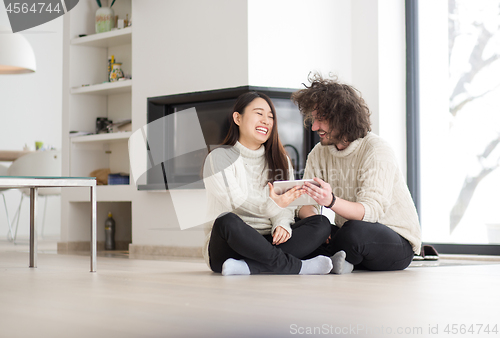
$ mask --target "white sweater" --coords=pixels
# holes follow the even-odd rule
[[[215,220],[221,213],[232,212],[239,216],[242,220],[263,235],[272,234],[277,226],[281,226],[292,235],[291,225],[294,221],[293,209],[279,207],[269,196],[269,189],[267,185],[268,172],[265,164],[264,145],[256,150],[250,150],[237,142],[234,147],[224,148],[217,148],[208,155],[205,162],[203,175],[207,196],[209,218]],[[211,232],[211,228],[207,236],[203,253],[208,265],[208,244]],[[289,177],[293,177],[293,169],[289,160]]]
[[[353,202],[357,202],[363,205],[365,210],[363,221],[370,222],[377,222],[387,226],[409,241],[415,253],[419,254],[421,245],[421,231],[416,210],[403,175],[398,167],[397,160],[390,146],[377,135],[370,133],[365,137],[354,141],[345,149],[340,151],[334,146],[324,146],[318,143],[308,156],[305,172],[304,179],[318,177],[330,184],[335,196]],[[336,213],[335,222],[338,227],[342,226],[347,220]]]

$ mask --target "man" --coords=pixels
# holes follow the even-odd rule
[[[316,202],[318,206],[302,206],[298,212],[299,218],[305,218],[319,213],[321,207],[333,210],[336,215],[330,239],[316,250],[314,254],[332,256],[334,274],[350,273],[354,267],[371,270],[384,271],[405,269],[411,262],[415,253],[419,255],[421,244],[421,233],[417,213],[409,191],[394,154],[389,145],[377,135],[371,133],[369,109],[358,91],[349,85],[340,83],[335,79],[324,79],[318,74],[310,79],[311,85],[293,94],[292,99],[298,106],[305,118],[312,123],[311,129],[319,134],[321,142],[316,145],[308,156],[304,175],[304,179],[314,178],[321,186],[306,184],[306,191]]]

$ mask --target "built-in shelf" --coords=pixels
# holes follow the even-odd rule
[[[122,141],[127,140],[133,133],[129,131],[127,132],[121,132],[101,134],[78,136],[70,138],[72,143],[80,143],[95,142],[108,143]]]
[[[130,202],[132,198],[132,187],[129,185],[98,185],[96,190],[96,194],[97,202]],[[87,189],[69,188],[65,188],[65,194],[70,202],[90,202],[90,194]]]
[[[105,48],[127,44],[131,44],[132,40],[132,27],[128,27],[126,28],[112,31],[108,32],[89,35],[88,36],[75,38],[71,40],[71,45],[81,46],[98,47]]]
[[[71,94],[81,94],[104,95],[109,95],[123,93],[130,93],[132,88],[132,80],[123,80],[125,81],[109,82],[104,83],[86,86],[78,87],[71,88]]]
[[[95,18],[96,2],[84,1],[85,3],[67,13],[63,18],[66,33],[63,40],[63,48],[65,52],[65,61],[62,66],[64,85],[62,92],[64,102],[63,117],[63,157],[66,161],[62,173],[67,176],[85,176],[95,171],[94,177],[100,175],[99,169],[109,169],[113,173],[128,173],[131,169],[127,142],[133,133],[128,131],[112,133],[84,135],[78,136],[70,131],[85,132],[95,132],[96,118],[105,117],[116,122],[132,119],[132,107],[133,81],[129,79],[113,82],[107,82],[108,58],[113,55],[118,62],[122,62],[123,70],[127,75],[133,74],[132,27],[95,34],[93,19]],[[88,241],[88,233],[78,230],[89,228],[90,192],[86,189],[69,187],[61,190],[61,232],[71,234],[71,236],[61,236],[62,243],[73,241]],[[96,187],[96,199],[102,214],[112,211],[113,215],[122,214],[115,220],[120,223],[122,234],[131,233],[131,219],[132,199],[135,198],[136,188],[133,181],[126,185],[100,185]],[[132,4],[139,2],[135,0],[115,1],[113,8],[123,19],[128,12],[129,17],[133,17]],[[117,240],[126,240],[124,235]],[[108,7],[112,1],[105,1]],[[81,37],[77,36],[84,33],[88,35]]]

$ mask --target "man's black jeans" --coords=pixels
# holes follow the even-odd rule
[[[331,256],[341,250],[346,251],[346,260],[355,266],[355,269],[364,269],[382,271],[402,270],[409,266],[413,259],[414,253],[411,244],[404,238],[388,227],[382,224],[355,220],[345,222],[341,228],[331,225],[331,239],[328,244],[324,243],[316,250],[308,256],[308,258],[320,255]]]

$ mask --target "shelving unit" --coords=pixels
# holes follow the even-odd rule
[[[80,87],[71,88],[71,94],[88,94],[108,96],[109,95],[124,93],[130,93],[132,89],[132,80],[123,80],[125,81],[112,82],[108,82],[104,83]]]
[[[74,143],[97,142],[103,143],[120,142],[126,140],[131,136],[132,132],[120,132],[116,133],[101,134],[91,135],[79,136],[71,138],[71,142]]]
[[[75,130],[89,132],[95,132],[95,121],[97,117],[105,117],[114,121],[131,118],[131,97],[133,85],[133,80],[125,80],[114,82],[106,82],[108,56],[114,55],[116,60],[122,62],[122,69],[127,74],[131,74],[132,26],[123,29],[97,34],[85,31],[88,35],[81,37],[70,37],[69,46],[70,61],[69,70],[70,84],[68,113],[70,130]],[[127,141],[132,132],[120,132],[122,133],[96,134],[69,138],[69,153],[70,157],[69,170],[69,176],[86,176],[96,169],[110,168],[111,172],[129,172]],[[81,18],[90,13],[71,13],[78,16],[71,30],[76,36],[80,32]],[[109,187],[107,194],[111,196],[116,189],[116,199],[123,199],[124,194],[121,188]],[[113,8],[120,4],[127,6],[127,2],[117,2]],[[131,10],[131,2],[129,2],[129,10]],[[98,201],[102,198],[98,196]]]
[[[96,118],[105,117],[114,122],[132,118],[132,102],[133,80],[129,79],[115,82],[107,82],[108,58],[114,54],[116,62],[121,62],[124,74],[132,76],[132,55],[133,27],[95,34],[95,14],[98,4],[94,1],[82,6],[76,6],[63,17],[65,33],[64,37],[63,96],[63,176],[89,176],[94,170],[109,168],[112,173],[130,173],[128,149],[128,140],[133,132],[121,132],[70,137],[70,131],[95,132]],[[88,242],[86,211],[89,203],[89,195],[76,190],[68,189],[62,192],[62,219],[61,242]],[[98,215],[105,217],[110,210],[120,218],[120,223],[127,228],[120,230],[129,237],[115,239],[131,242],[131,204],[133,192],[131,185],[108,185],[97,187],[97,202]],[[122,20],[127,13],[132,18],[132,0],[119,0],[111,7]],[[98,219],[98,242],[103,241],[104,231],[103,220]],[[111,1],[102,0],[102,5],[110,7]]]
[[[88,36],[74,38],[71,40],[71,44],[74,45],[107,48],[121,45],[132,44],[132,27],[129,27],[122,29],[103,33],[87,35]]]

